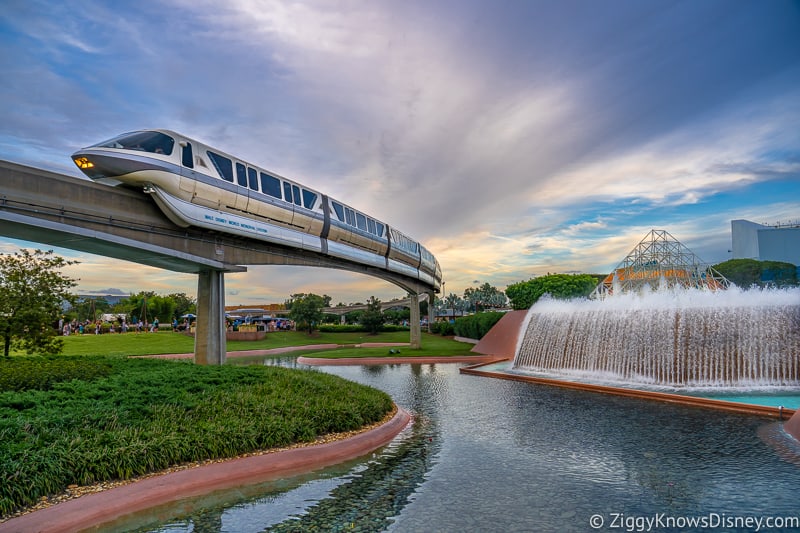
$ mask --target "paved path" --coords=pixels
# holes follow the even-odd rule
[[[383,357],[343,358],[318,358],[301,356],[296,359],[298,363],[317,366],[356,365],[404,364],[427,364],[450,363],[468,362],[472,364],[484,363],[497,360],[497,356],[487,355],[476,355],[474,356],[458,356],[436,357],[417,356]]]
[[[291,346],[269,349],[238,351],[231,351],[227,352],[227,357],[246,357],[272,355],[276,355],[303,350],[316,350],[335,349],[344,346],[350,346],[359,348],[408,346],[408,343],[364,343],[360,344],[349,345],[329,344],[322,344],[295,346]],[[194,353],[182,353],[180,354],[161,354],[142,356],[138,357],[173,359],[179,359],[194,358]]]

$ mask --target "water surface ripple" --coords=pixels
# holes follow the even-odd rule
[[[305,476],[231,491],[138,518],[139,531],[176,532],[347,531],[591,531],[590,518],[600,514],[607,532],[613,520],[630,520],[648,517],[709,517],[719,519],[748,516],[800,516],[796,491],[800,484],[800,466],[787,458],[786,450],[800,455],[800,447],[772,421],[757,417],[459,374],[457,364],[323,367],[325,371],[388,391],[399,405],[415,414],[418,423],[381,451],[356,461]],[[779,455],[759,434],[781,439]],[[173,517],[154,525],[154,515]],[[750,531],[729,526],[719,531]],[[295,365],[289,357],[283,364]]]

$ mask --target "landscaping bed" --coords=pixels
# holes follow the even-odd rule
[[[189,362],[97,356],[76,358],[13,357],[0,362],[0,373],[19,377],[18,381],[33,373],[47,379],[27,379],[25,386],[0,389],[0,516],[4,517],[39,500],[65,491],[69,486],[127,479],[183,463],[235,456],[259,450],[313,441],[325,434],[355,430],[383,419],[394,408],[390,397],[385,393],[324,373],[263,366],[199,366]],[[75,359],[87,370],[76,378]],[[68,369],[59,378],[59,366]]]

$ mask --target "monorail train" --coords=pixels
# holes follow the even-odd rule
[[[317,252],[394,272],[417,279],[439,291],[442,275],[438,261],[426,248],[394,228],[322,193],[174,132],[166,130],[147,130],[127,133],[74,152],[72,159],[81,171],[92,180],[106,184],[139,187],[151,195],[168,218],[181,227],[195,226]]]

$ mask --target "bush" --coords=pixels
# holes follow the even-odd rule
[[[456,319],[454,330],[456,335],[462,337],[479,340],[504,316],[504,313],[496,312],[484,312]]]
[[[369,329],[360,324],[338,324],[334,325],[330,324],[324,324],[319,327],[319,332],[334,333],[344,333],[365,332],[369,332]],[[380,329],[381,332],[388,332],[407,331],[410,329],[406,326],[402,326],[389,324],[384,324]]]
[[[439,334],[443,336],[452,336],[455,334],[454,329],[454,325],[448,321],[441,321],[437,322],[433,322],[431,325],[431,333],[435,334]]]
[[[379,331],[386,332],[408,331],[411,329],[407,326],[398,325],[392,324],[383,324]]]
[[[107,366],[108,375],[89,381],[74,380],[54,384],[49,391],[0,391],[0,517],[64,490],[71,484],[85,485],[117,479],[127,479],[182,463],[234,456],[253,451],[311,441],[327,433],[355,430],[381,420],[393,407],[388,394],[329,374],[266,366],[202,366],[184,362],[106,357],[92,362],[99,367]],[[81,359],[71,360],[59,359],[57,364],[84,363]]]
[[[528,310],[543,294],[548,294],[557,299],[567,299],[588,296],[596,286],[598,281],[595,277],[589,274],[580,274],[576,275],[566,274],[548,274],[548,275],[509,285],[506,290],[506,294],[515,310]]]
[[[111,366],[101,360],[85,358],[80,359],[60,357],[14,357],[6,359],[0,359],[0,391],[49,390],[54,384],[77,379],[88,381],[101,377],[109,375],[111,371]]]
[[[324,324],[319,326],[319,331],[329,333],[340,333],[363,332],[367,330],[363,326],[356,324]]]

